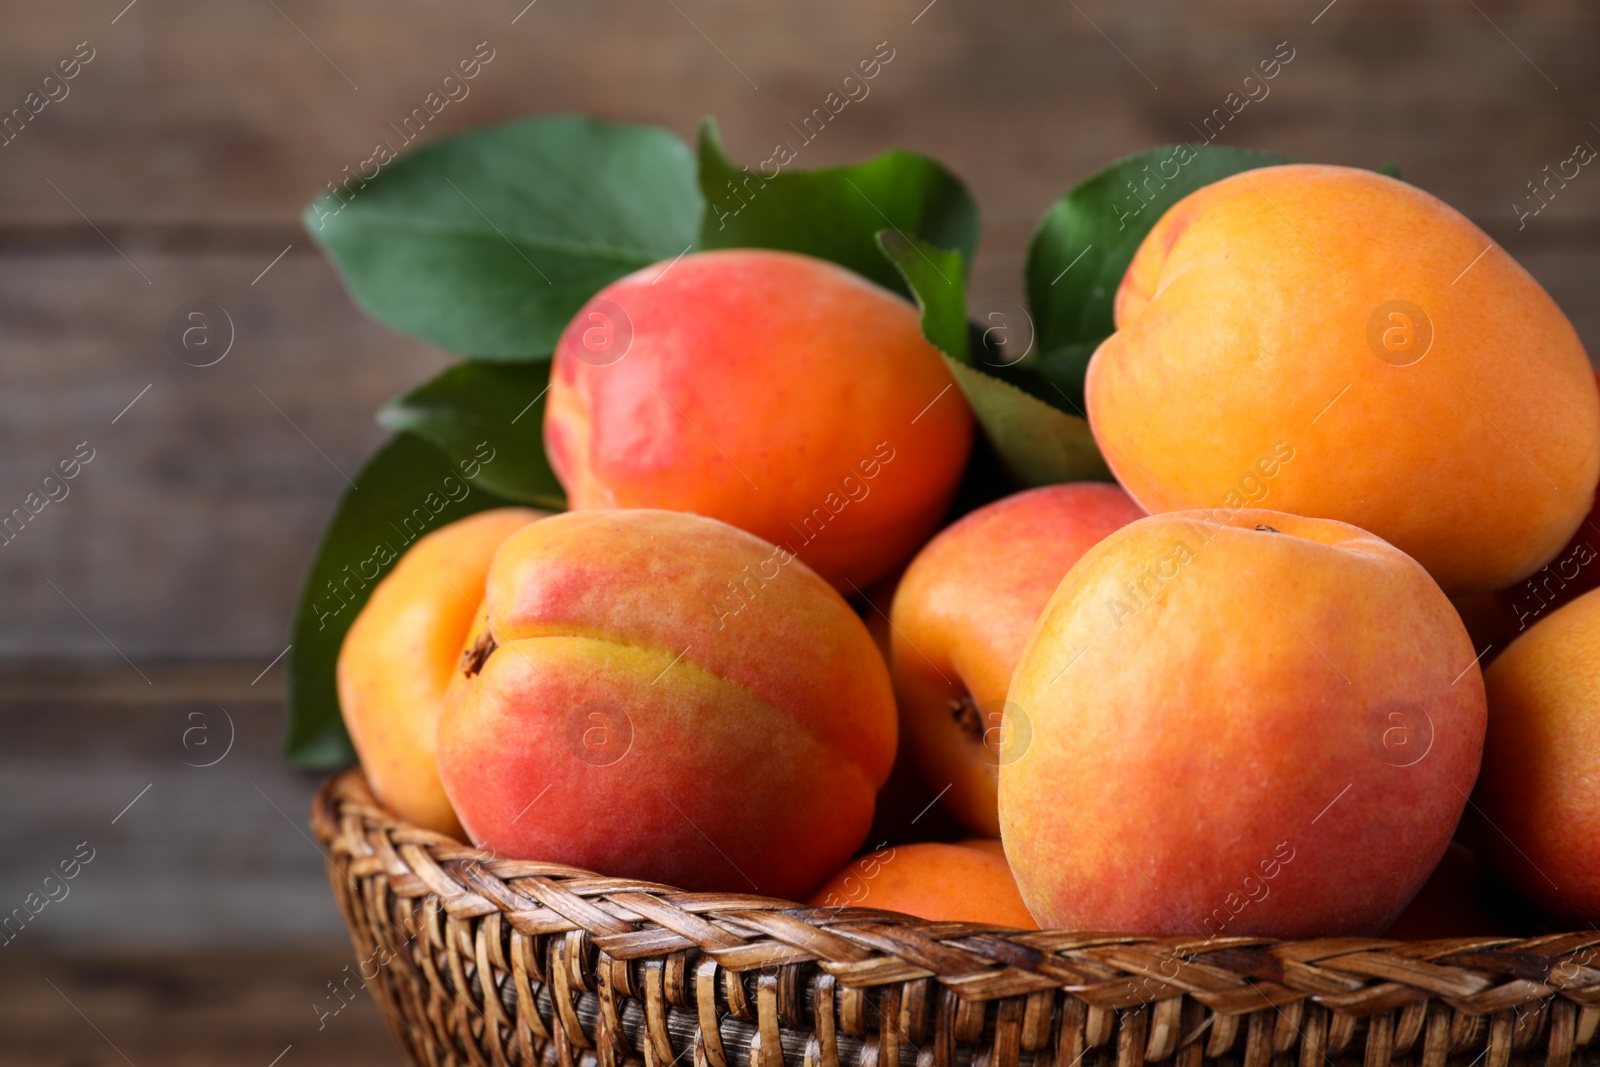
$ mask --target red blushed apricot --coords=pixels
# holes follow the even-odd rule
[[[858,848],[872,819],[874,795],[889,773],[896,746],[895,712],[887,671],[864,626],[838,593],[790,553],[714,519],[651,509],[572,512],[547,519],[504,543],[491,566],[484,601],[447,697],[438,732],[440,778],[472,840],[500,855],[564,863],[612,875],[645,878],[693,890],[739,891],[794,898],[808,892]],[[729,597],[727,584],[746,580],[746,600]]]
[[[860,857],[830,878],[812,897],[809,904],[820,908],[853,906],[905,913],[931,921],[971,922],[1025,929],[1039,928],[1024,904],[998,841],[977,839],[955,843],[922,843],[897,846]]]
[[[1488,592],[1519,581],[1553,558],[1589,511],[1600,470],[1600,400],[1583,346],[1569,321],[1534,278],[1469,220],[1426,192],[1375,172],[1302,163],[1235,174],[1186,196],[1154,225],[1129,266],[1116,298],[1116,329],[1089,363],[1085,389],[1089,420],[1110,468],[1150,512],[1243,505],[1238,487],[1280,445],[1295,456],[1271,484],[1270,508],[1343,521],[1371,531],[1413,557],[1450,593]]]
[[[1003,841],[1024,899],[1043,926],[1155,935],[1304,937],[1375,934],[1385,929],[1425,881],[1452,838],[1484,752],[1484,688],[1467,633],[1448,599],[1418,563],[1382,540],[1347,524],[1255,509],[1232,512],[1174,512],[1141,519],[1108,536],[1075,564],[1042,614],[1008,691],[1007,729],[1031,726],[1030,742],[1000,770],[999,807]]]
[[[458,662],[462,644],[482,600],[490,561],[506,537],[548,513],[520,508],[488,510],[445,526],[416,541],[375,589],[343,641],[337,665],[338,694],[344,721],[375,795],[401,817],[433,830],[459,837],[465,836],[439,781],[435,758],[435,739],[442,698]]]
[[[991,837],[999,835],[996,801],[1003,707],[1014,670],[1041,611],[1074,563],[1105,536],[1145,514],[1119,486],[1101,483],[1075,483],[1024,491],[976,510],[941,532],[919,553],[905,573],[894,598],[891,663],[901,718],[902,736],[927,784],[968,828]]]
[[[863,587],[909,557],[936,527],[961,475],[971,442],[972,414],[937,350],[925,340],[913,305],[848,270],[811,257],[765,250],[731,250],[693,254],[640,271],[605,288],[576,316],[556,348],[544,430],[547,453],[574,509],[661,507],[715,517],[791,550],[837,588]]]

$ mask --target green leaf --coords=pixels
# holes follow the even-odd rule
[[[725,156],[716,125],[709,117],[701,126],[699,141],[699,184],[707,205],[698,240],[702,248],[758,247],[792,251],[832,261],[905,295],[906,283],[880,253],[875,235],[884,228],[946,248],[956,249],[969,262],[978,243],[978,210],[963,182],[937,162],[905,150],[893,150],[859,165],[804,171],[782,169],[789,156],[776,154],[753,167],[739,167]]]
[[[300,766],[322,768],[351,763],[355,757],[339,711],[335,678],[338,653],[344,637],[375,585],[416,538],[472,513],[512,503],[480,487],[485,471],[508,458],[497,450],[479,457],[475,475],[418,437],[400,433],[373,455],[344,494],[326,530],[302,591],[295,618],[287,674],[290,718],[285,742],[285,753]]]
[[[971,363],[965,299],[966,265],[961,253],[940,248],[928,242],[912,240],[893,230],[881,230],[875,235],[881,254],[903,278],[922,313],[921,329],[930,342],[948,356],[965,363]]]
[[[1397,159],[1391,157],[1387,159],[1376,168],[1376,172],[1383,175],[1397,179],[1401,178],[1401,169]]]
[[[457,463],[470,460],[485,441],[497,452],[497,461],[483,466],[477,485],[509,500],[545,508],[564,509],[564,493],[545,456],[542,433],[545,399],[551,369],[549,362],[513,364],[468,361],[449,368],[425,384],[388,403],[377,416],[380,424],[397,431],[408,431],[430,442]]]
[[[1087,480],[1112,481],[1113,477],[1098,450],[1087,420],[1060,410],[999,379],[946,356],[947,363],[973,409],[988,442],[1010,480],[1020,488]]]
[[[975,367],[971,363],[965,305],[965,265],[961,255],[884,230],[878,237],[884,254],[904,276],[922,311],[923,334],[944,353],[946,362],[972,408],[999,467],[1014,486],[1025,488],[1078,480],[1111,480],[1111,475],[1099,453],[1086,420],[1060,410]]]
[[[1029,310],[1035,327],[1036,352],[1019,362],[1013,373],[1018,377],[1034,374],[1054,383],[1081,407],[1083,375],[1094,349],[1114,331],[1113,304],[1115,292],[1139,244],[1167,209],[1194,190],[1241,171],[1294,162],[1293,158],[1273,153],[1210,145],[1165,145],[1121,159],[1070,190],[1052,206],[1041,221],[1030,244],[1026,269]]]
[[[384,164],[369,182],[356,178],[308,205],[303,223],[332,259],[357,303],[381,322],[458,353],[492,360],[548,359],[562,329],[587,299],[609,282],[653,263],[671,259],[691,247],[702,210],[692,155],[681,139],[661,128],[600,122],[575,115],[512,122],[437,140]]]

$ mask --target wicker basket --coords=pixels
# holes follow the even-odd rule
[[[331,882],[351,931],[360,971],[413,1063],[576,1067],[667,1066],[692,1059],[694,1067],[1133,1067],[1146,1063],[1259,1067],[1336,1063],[1503,1066],[1511,1062],[1560,1066],[1591,1056],[1600,1010],[1600,933],[1407,943],[1365,938],[1283,942],[1252,938],[1157,940],[1105,934],[1014,931],[970,924],[934,923],[863,908],[807,908],[767,898],[685,892],[552,864],[492,858],[449,838],[400,822],[376,802],[359,770],[331,778],[316,798],[312,825],[329,852]]]

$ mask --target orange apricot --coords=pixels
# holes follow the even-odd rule
[[[455,670],[466,635],[482,599],[491,558],[507,536],[548,513],[522,508],[486,510],[442,527],[417,540],[377,586],[343,640],[337,664],[337,685],[342,716],[375,795],[402,818],[442,833],[465,837],[439,781],[435,758],[435,737],[443,694]]]
[[[979,839],[954,843],[920,843],[896,846],[860,857],[831,877],[809,900],[812,907],[855,906],[906,913],[926,920],[982,923],[1024,929],[1039,928],[1025,906],[998,841]]]
[[[1024,900],[1043,926],[1159,935],[1308,937],[1380,933],[1424,883],[1451,839],[1476,775],[1486,726],[1483,687],[1467,632],[1442,591],[1413,559],[1372,535],[1343,523],[1244,508],[1236,512],[1176,512],[1143,518],[1108,536],[1074,565],[1040,617],[1008,693],[1007,728],[1030,742],[1000,768],[999,805],[1002,838]]]
[[[1545,616],[1514,642],[1485,672],[1490,714],[1482,773],[1474,799],[1475,842],[1486,865],[1499,878],[1546,915],[1567,924],[1600,921],[1600,715],[1600,590],[1595,590]]]
[[[1116,330],[1091,359],[1086,382],[1087,409],[1096,440],[1118,480],[1151,512],[1253,504],[1292,513],[1341,520],[1368,530],[1416,558],[1449,593],[1488,592],[1522,579],[1554,556],[1590,509],[1600,468],[1600,400],[1585,350],[1567,317],[1528,273],[1467,218],[1420,189],[1377,173],[1335,166],[1287,165],[1241,173],[1201,189],[1173,205],[1144,239],[1117,292]]]

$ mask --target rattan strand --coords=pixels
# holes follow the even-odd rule
[[[360,971],[402,1047],[416,1064],[528,1067],[1130,1067],[1159,1063],[1179,1067],[1317,1067],[1325,1062],[1373,1067],[1534,1064],[1555,1067],[1600,1059],[1600,932],[1406,943],[1367,938],[1282,942],[1254,938],[1154,939],[1090,933],[1017,931],[969,924],[933,923],[865,908],[821,909],[736,894],[691,893],[547,863],[501,860],[398,820],[374,800],[359,770],[331,778],[315,800],[312,825],[328,852],[331,882],[349,925]]]

